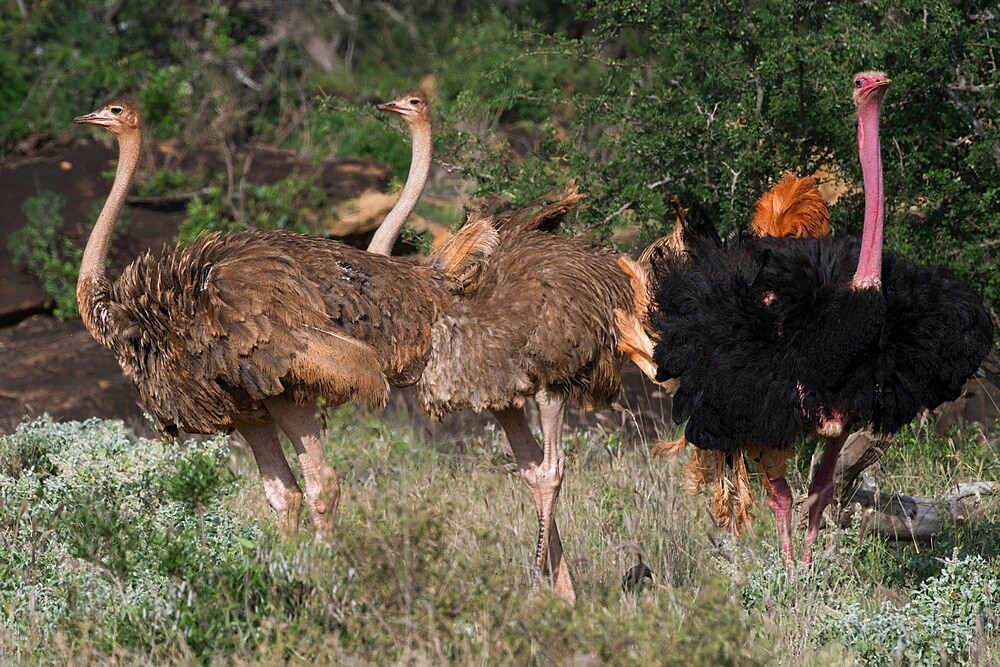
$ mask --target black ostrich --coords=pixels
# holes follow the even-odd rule
[[[892,434],[914,418],[919,411],[958,397],[965,381],[976,371],[992,345],[992,323],[978,295],[944,268],[919,266],[892,255],[882,256],[884,194],[879,139],[879,113],[890,80],[881,72],[864,72],[854,76],[854,101],[857,108],[859,152],[864,175],[865,213],[862,240],[740,238],[724,247],[696,235],[687,241],[688,261],[654,263],[656,290],[652,324],[660,336],[654,351],[659,381],[678,377],[681,385],[674,398],[674,420],[687,420],[687,439],[701,449],[726,452],[734,466],[745,442],[759,442],[789,452],[804,434],[815,433],[827,440],[808,493],[808,532],[802,560],[810,563],[823,511],[832,498],[834,464],[850,430],[867,426],[879,434]],[[795,560],[791,544],[791,494],[782,474],[771,480],[768,498],[777,522],[780,548],[787,563]]]

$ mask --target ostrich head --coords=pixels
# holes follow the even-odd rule
[[[407,124],[422,123],[427,124],[431,123],[431,114],[429,105],[425,94],[420,91],[412,91],[402,95],[391,101],[376,105],[379,110],[392,112],[401,116]]]
[[[89,124],[102,126],[107,128],[116,135],[137,131],[140,125],[140,114],[137,106],[129,101],[122,100],[112,102],[91,113],[74,118],[74,122],[80,124]]]
[[[888,87],[893,82],[883,72],[875,71],[867,71],[856,74],[853,78],[853,84],[854,88],[852,97],[859,114],[863,114],[865,110],[873,105],[880,106]]]

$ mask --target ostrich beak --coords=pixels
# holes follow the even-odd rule
[[[376,108],[381,111],[386,111],[396,113],[403,113],[404,110],[394,101],[376,104]]]
[[[110,119],[102,116],[97,112],[93,112],[91,113],[75,117],[72,122],[79,124],[92,124],[105,126],[109,124]]]

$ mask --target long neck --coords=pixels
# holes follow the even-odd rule
[[[859,153],[862,166],[865,198],[865,214],[861,248],[857,269],[852,282],[854,288],[880,288],[882,255],[884,199],[883,190],[883,174],[879,135],[879,124],[880,102],[873,101],[864,103],[860,110],[858,128]]]
[[[431,129],[429,123],[415,122],[410,125],[412,144],[412,158],[407,180],[395,205],[380,225],[367,248],[369,252],[386,255],[390,253],[396,239],[404,223],[413,210],[425,186],[431,165]]]
[[[109,244],[115,223],[125,200],[140,154],[141,137],[138,131],[119,134],[119,158],[114,183],[89,238],[83,254],[77,286],[77,298],[82,318],[90,333],[98,340],[102,340],[99,330],[106,319],[99,310],[104,309],[108,286],[105,274],[105,267]]]

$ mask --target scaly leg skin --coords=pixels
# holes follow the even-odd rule
[[[237,429],[249,446],[253,454],[261,476],[266,499],[276,515],[279,532],[284,536],[294,535],[297,531],[303,495],[294,475],[284,455],[279,439],[277,425],[272,421],[264,423],[252,423],[246,422],[239,424]]]
[[[792,510],[792,495],[789,485],[784,477],[779,477],[768,480],[770,487],[767,491],[767,503],[774,515],[776,523],[779,546],[786,568],[790,568],[795,561],[791,540]]]
[[[534,564],[539,578],[547,572],[555,572],[554,587],[557,594],[571,604],[575,603],[575,593],[565,560],[554,514],[554,502],[558,494],[562,473],[562,461],[547,460],[544,452],[531,432],[527,418],[522,408],[509,408],[494,411],[495,416],[507,435],[520,473],[532,496],[539,523],[539,532],[536,546]]]
[[[565,399],[561,397],[553,397],[543,390],[535,396],[539,408],[544,444],[544,460],[547,465],[553,465],[558,468],[548,512],[548,520],[541,523],[549,527],[547,568],[553,577],[555,593],[571,604],[575,604],[575,591],[569,569],[565,559],[555,520],[555,507],[561,488],[561,484],[564,473],[565,458],[561,438],[564,417]]]
[[[827,439],[822,454],[821,461],[815,472],[806,501],[806,506],[808,510],[808,530],[803,555],[803,561],[808,564],[812,562],[812,551],[818,537],[818,533],[824,509],[831,503],[834,486],[833,478],[836,462],[849,434],[845,428],[842,433],[836,437]]]
[[[340,486],[337,474],[328,461],[323,450],[320,425],[314,405],[298,405],[282,397],[273,397],[264,403],[277,424],[292,442],[298,455],[306,487],[305,499],[319,540],[327,540],[332,534],[340,498]]]

